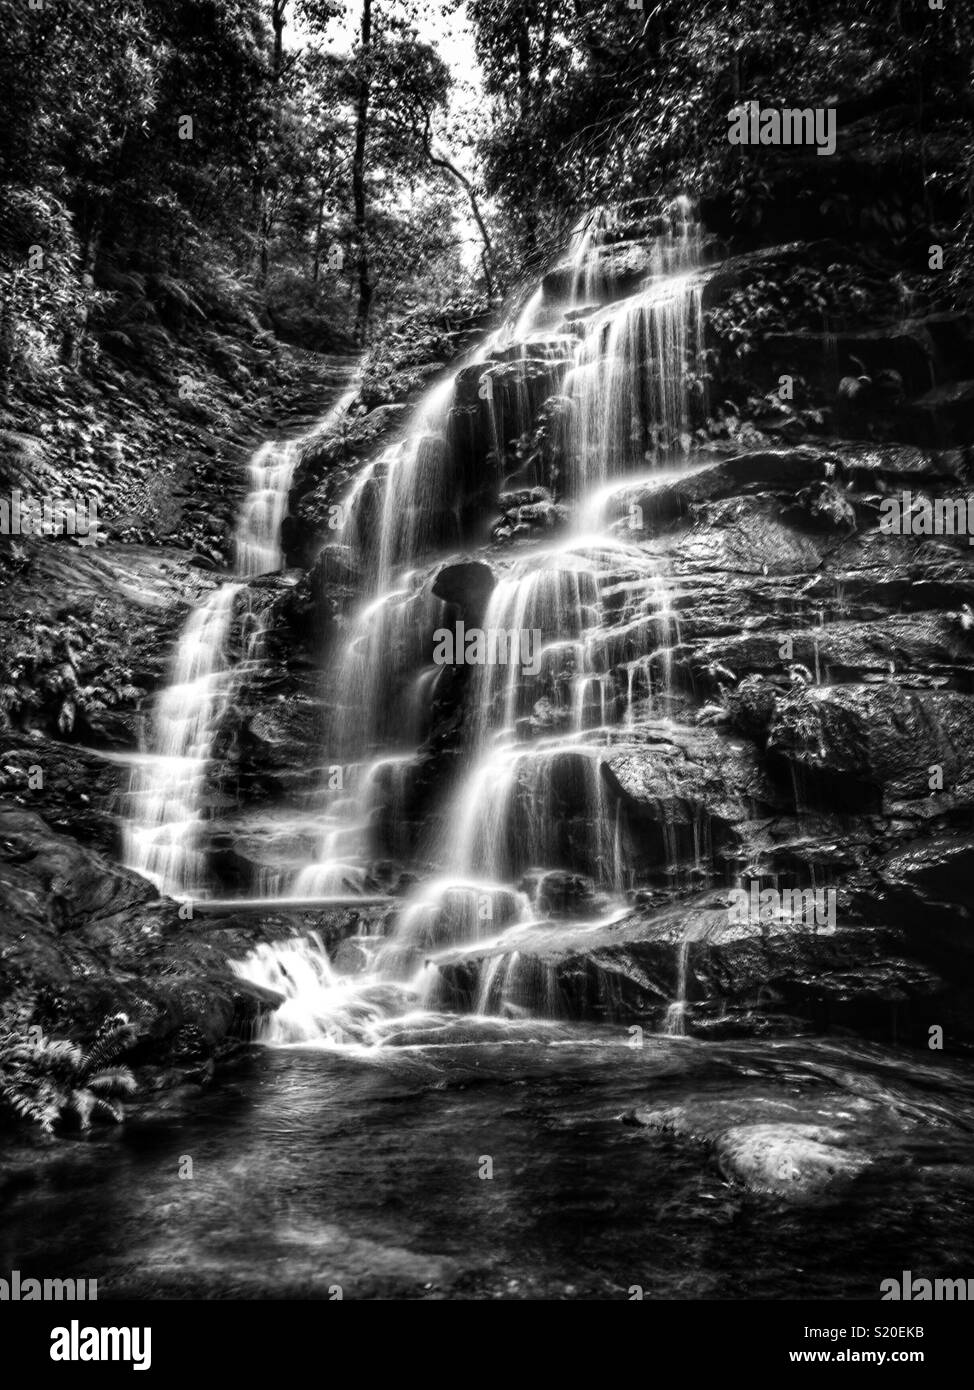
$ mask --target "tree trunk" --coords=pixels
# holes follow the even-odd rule
[[[81,236],[81,254],[79,268],[79,277],[82,295],[73,322],[66,327],[62,337],[60,357],[63,364],[74,370],[79,366],[81,350],[88,327],[91,299],[94,289],[94,275],[101,237],[102,214],[99,209],[90,218],[84,217],[84,229]]]
[[[254,210],[256,222],[256,249],[257,283],[262,289],[265,285],[268,277],[269,259],[270,219],[267,204],[266,181],[266,171],[263,165],[263,158],[258,152],[258,166],[254,182]],[[288,0],[272,0],[272,12],[271,16],[274,41],[272,76],[274,91],[274,121],[276,122],[279,105],[279,95],[278,91],[283,65],[283,38]]]
[[[424,143],[426,155],[430,164],[447,172],[463,187],[467,195],[471,210],[483,242],[482,263],[484,270],[488,296],[493,296],[495,288],[495,275],[493,249],[489,234],[484,221],[474,187],[468,178],[447,158],[434,155],[427,137]]]
[[[258,148],[257,163],[251,186],[251,202],[255,239],[253,260],[259,283],[265,246],[265,222],[264,205],[265,199],[263,157]]]
[[[525,140],[531,115],[531,39],[526,7],[522,3],[516,37],[519,103],[521,138]],[[525,232],[525,249],[529,254],[535,250],[537,243],[537,209],[531,185],[527,182],[524,186],[524,201],[523,212]]]
[[[280,75],[283,64],[283,35],[286,19],[286,12],[288,0],[273,0],[272,7],[272,23],[274,35],[274,77],[276,82]]]
[[[317,206],[315,239],[312,266],[312,282],[317,284],[319,278],[323,221],[323,214],[325,199],[324,184],[320,188]]]
[[[360,345],[364,345],[374,292],[370,274],[368,239],[367,235],[366,156],[369,115],[370,79],[368,68],[371,46],[372,0],[363,0],[361,26],[361,58],[362,68],[355,108],[355,140],[353,164],[353,191],[354,215],[358,253],[357,261],[358,301],[356,336]]]

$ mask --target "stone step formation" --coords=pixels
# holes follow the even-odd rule
[[[971,659],[970,549],[967,536],[891,530],[883,502],[902,494],[966,497],[963,401],[972,325],[961,315],[928,315],[839,334],[777,333],[769,346],[768,408],[745,427],[732,418],[733,367],[713,347],[708,318],[754,268],[788,257],[788,247],[728,260],[685,199],[581,221],[564,256],[502,326],[429,391],[393,442],[351,477],[299,464],[300,489],[336,506],[340,524],[316,557],[306,617],[325,653],[325,685],[315,693],[314,777],[292,771],[273,811],[232,805],[213,824],[212,891],[304,900],[351,893],[395,895],[381,936],[371,929],[336,991],[321,993],[312,1029],[380,1039],[404,1007],[607,1020],[709,1035],[846,1027],[871,1035],[924,1039],[929,1015],[963,1033],[969,992],[965,955]],[[458,631],[534,636],[532,660],[435,663],[436,635]],[[252,689],[240,728],[253,731],[268,714],[268,692]],[[279,989],[282,976],[264,960],[250,978]],[[292,743],[285,714],[259,743]],[[261,779],[260,753],[251,739],[250,788]],[[273,605],[285,625],[290,594]]]

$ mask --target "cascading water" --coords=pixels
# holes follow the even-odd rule
[[[137,760],[130,781],[123,839],[125,865],[153,880],[162,891],[174,896],[207,895],[206,853],[200,847],[206,785],[214,741],[234,694],[259,652],[262,624],[252,611],[242,615],[244,661],[234,661],[230,648],[231,633],[245,582],[227,582],[212,590],[187,623],[176,649],[169,682],[153,709],[147,751]],[[295,468],[307,439],[334,426],[354,398],[355,390],[347,390],[310,433],[294,440],[264,443],[249,462],[250,487],[241,510],[235,540],[235,571],[241,581],[276,571],[283,564],[279,538]]]
[[[205,865],[196,845],[195,834],[213,736],[228,705],[231,692],[231,665],[226,646],[240,584],[228,583],[216,588],[190,617],[176,651],[170,682],[160,696],[153,716],[154,732],[152,754],[135,769],[130,790],[132,820],[126,824],[125,860],[130,867],[153,879],[162,890],[178,893],[196,892],[205,884]]]
[[[702,299],[691,274],[678,274],[651,281],[647,288],[633,298],[598,312],[586,325],[586,331],[566,383],[572,407],[568,431],[572,474],[569,486],[573,498],[585,496],[607,480],[638,468],[642,460],[659,461],[686,439],[687,419],[686,369],[692,351],[702,338]]]
[[[650,471],[680,466],[686,453],[702,338],[701,237],[685,199],[667,209],[634,277],[632,248],[620,260],[603,227],[579,226],[565,263],[532,295],[516,323],[494,335],[422,402],[404,439],[373,463],[351,487],[340,544],[370,561],[368,591],[359,610],[348,615],[327,761],[340,764],[350,783],[323,795],[321,850],[289,890],[297,897],[370,889],[372,865],[390,851],[407,860],[405,835],[389,845],[389,825],[397,826],[442,670],[431,663],[434,633],[454,623],[456,611],[436,591],[436,579],[453,547],[482,544],[495,578],[477,621],[508,650],[508,659],[475,666],[468,682],[457,768],[422,852],[436,875],[409,893],[390,937],[370,942],[367,967],[350,982],[321,961],[308,1010],[305,987],[269,947],[236,964],[241,974],[282,992],[294,1005],[286,1041],[333,1040],[337,1033],[379,1042],[406,1007],[434,1007],[440,996],[438,962],[472,946],[483,952],[471,1008],[556,1011],[557,991],[536,958],[520,947],[524,934],[559,911],[565,878],[588,885],[582,893],[596,924],[618,916],[631,883],[626,812],[605,773],[605,759],[665,695],[677,623],[657,565],[637,543],[612,533],[601,518],[608,495]],[[492,548],[483,515],[518,465],[509,443],[527,429],[547,394],[561,403],[554,426],[564,468],[545,485],[573,511],[567,540],[556,544]],[[521,635],[530,634],[531,660],[513,659]],[[282,1042],[279,1023],[268,1036]]]
[[[244,578],[255,577],[281,569],[282,561],[280,543],[281,527],[287,507],[287,499],[304,440],[300,439],[279,443],[269,441],[260,447],[252,457],[248,466],[250,486],[241,511],[236,538],[236,571]],[[342,410],[350,401],[350,395],[343,399]]]

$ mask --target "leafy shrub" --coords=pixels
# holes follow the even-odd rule
[[[402,400],[420,387],[425,379],[423,368],[435,363],[449,361],[463,345],[463,339],[486,313],[488,306],[484,299],[462,298],[451,301],[446,307],[433,310],[417,310],[403,318],[395,330],[383,333],[372,346],[363,365],[360,393],[363,402],[370,408],[380,404]]]
[[[133,672],[119,660],[128,636],[124,619],[114,612],[107,601],[98,601],[89,620],[76,615],[48,625],[30,617],[17,618],[0,631],[0,722],[11,724],[37,714],[44,716],[63,734],[71,733],[77,713],[93,713],[137,702],[143,691],[132,683]]]
[[[43,1133],[52,1134],[56,1124],[73,1114],[83,1131],[89,1130],[93,1116],[101,1116],[120,1124],[124,1116],[120,1098],[135,1091],[136,1082],[128,1067],[115,1065],[117,1059],[132,1042],[133,1030],[125,1013],[107,1016],[88,1051],[71,1041],[47,1037],[39,1026],[29,1024],[32,1008],[30,1002],[10,1004],[0,1014],[0,1106],[18,1120],[38,1126]]]
[[[896,289],[887,275],[884,280],[850,264],[834,263],[823,269],[801,264],[787,273],[758,272],[725,296],[723,303],[707,312],[711,333],[739,359],[753,354],[767,334],[804,329],[816,331],[839,331],[867,319],[888,316],[898,309]]]
[[[3,192],[0,208],[0,379],[56,373],[65,339],[84,316],[88,299],[80,278],[78,245],[66,207],[45,190],[10,187]],[[41,253],[42,263],[32,269],[31,255]]]

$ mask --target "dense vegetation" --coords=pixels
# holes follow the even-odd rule
[[[956,214],[951,229],[966,237],[970,211],[971,59],[974,19],[968,6],[947,2],[938,10],[923,0],[769,0],[747,5],[710,0],[686,6],[681,0],[597,0],[469,0],[486,87],[492,102],[490,130],[482,145],[486,183],[502,215],[504,242],[512,258],[546,248],[586,208],[667,188],[730,199],[736,228],[757,226],[775,191],[767,176],[767,149],[746,158],[727,139],[727,112],[741,100],[797,106],[838,104],[842,128],[870,113],[895,109],[896,117],[875,129],[881,146],[917,146],[928,180],[920,208],[929,220],[945,205]],[[890,190],[873,204],[850,198],[845,211],[848,232],[919,233],[907,189]],[[949,157],[929,136],[934,125],[953,138]]]
[[[311,347],[326,348],[366,336],[370,321],[419,300],[434,284],[439,297],[465,279],[457,245],[456,210],[469,207],[470,193],[444,146],[435,143],[451,86],[447,69],[410,26],[410,5],[363,5],[357,33],[347,50],[335,38],[345,6],[324,0],[125,0],[119,4],[1,0],[4,42],[0,60],[0,375],[14,377],[88,365],[100,351],[142,364],[165,346],[166,335],[189,332],[203,321],[239,320]],[[287,22],[299,24],[300,42],[284,43]]]
[[[546,256],[581,212],[605,202],[676,189],[721,198],[734,231],[758,227],[776,191],[767,158],[746,158],[726,140],[727,109],[744,98],[784,104],[838,103],[843,126],[881,110],[897,114],[871,132],[880,144],[914,150],[922,176],[864,201],[833,192],[836,228],[923,245],[928,234],[969,241],[970,72],[974,17],[959,3],[932,10],[927,0],[787,0],[744,6],[711,0],[689,7],[676,0],[468,0],[347,0],[93,0],[0,0],[5,38],[0,65],[0,376],[81,366],[100,351],[150,365],[169,335],[224,318],[317,349],[363,340],[392,314],[472,291],[509,289]],[[471,26],[486,100],[482,103],[426,38],[462,20]],[[958,259],[943,281],[966,280]]]

